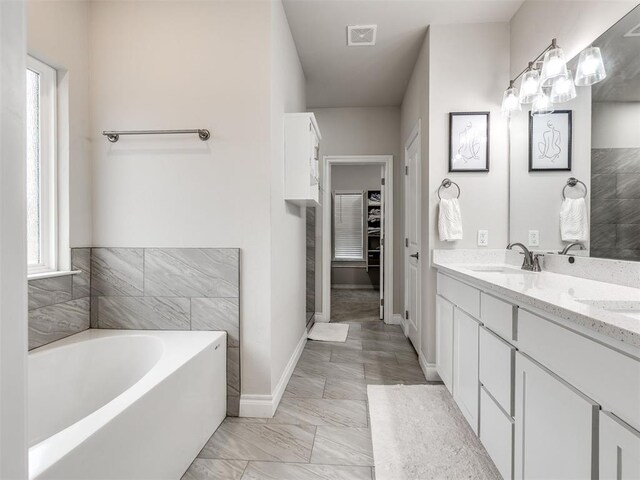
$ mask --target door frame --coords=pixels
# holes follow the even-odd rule
[[[384,167],[383,177],[385,181],[385,197],[384,248],[385,252],[384,261],[384,269],[385,273],[383,281],[384,297],[384,322],[388,324],[393,322],[393,231],[393,155],[341,155],[337,156],[323,156],[322,215],[323,220],[322,225],[322,320],[330,323],[331,313],[331,262],[332,258],[331,245],[332,232],[331,205],[332,194],[331,181],[331,166],[336,165],[375,165]]]
[[[403,155],[403,163],[406,168],[407,156],[409,149],[414,142],[418,142],[419,160],[420,169],[417,173],[419,186],[417,190],[416,207],[416,214],[419,221],[417,236],[418,249],[423,261],[427,260],[423,254],[422,245],[422,215],[421,200],[422,170],[421,118],[419,118],[404,144]],[[422,304],[422,263],[418,263],[418,284],[416,288],[416,293],[417,297],[416,302],[418,312],[416,312],[417,322],[416,320],[418,341],[419,347],[415,349],[421,354]],[[407,287],[408,274],[407,265],[407,252],[405,247],[402,258],[403,268],[404,296],[403,295],[404,307],[402,317],[402,324],[405,335],[409,336],[409,326],[405,316],[405,312],[408,307],[408,295],[409,290]],[[405,195],[404,202],[404,223],[405,233],[404,238],[407,238],[406,231],[408,223],[407,216],[409,211],[406,204],[406,175],[404,175],[404,191]]]

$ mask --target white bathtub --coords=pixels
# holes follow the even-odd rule
[[[29,479],[179,479],[194,458],[225,417],[226,407],[226,333],[220,332],[89,330],[34,350],[29,355]]]

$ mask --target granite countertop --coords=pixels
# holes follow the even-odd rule
[[[520,270],[519,257],[502,253],[502,258],[496,255],[483,258],[475,258],[469,255],[464,255],[455,259],[448,255],[437,255],[434,251],[433,266],[439,270],[471,282],[488,292],[492,292],[513,299],[513,302],[524,307],[530,306],[629,345],[640,349],[640,289],[636,288],[546,271],[538,272],[528,272]],[[509,268],[508,274],[488,271],[475,271],[474,268],[482,269],[491,266],[499,267],[503,266]]]

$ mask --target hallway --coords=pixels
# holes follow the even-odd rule
[[[371,289],[339,289],[331,288],[331,322],[345,323],[346,322],[380,322],[380,294],[379,290]]]
[[[385,324],[370,316],[344,323],[351,325],[346,343],[317,342],[308,341],[274,417],[270,419],[240,418],[227,418],[212,437],[184,476],[182,480],[198,480],[210,478],[241,479],[352,480],[369,480],[374,478],[371,439],[366,389],[368,384],[426,384],[417,356],[399,326]],[[357,300],[357,295],[339,295],[345,304]]]

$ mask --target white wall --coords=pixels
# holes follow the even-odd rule
[[[61,215],[61,229],[64,233],[62,246],[85,247],[92,245],[92,222],[90,137],[89,112],[89,2],[64,0],[50,1],[27,0],[27,20],[28,32],[27,47],[30,54],[58,70],[58,132],[60,140],[58,146],[58,166],[59,208]]]
[[[640,102],[594,102],[592,105],[592,148],[629,148],[640,147]]]
[[[271,176],[270,45],[271,5],[267,2],[216,2],[182,1],[152,2],[124,1],[118,2],[100,1],[91,3],[90,16],[91,48],[91,119],[93,167],[93,242],[94,246],[129,247],[241,247],[241,361],[243,394],[270,394],[272,390],[271,295]],[[169,129],[174,128],[209,128],[212,139],[204,143],[194,136],[122,137],[118,143],[110,144],[99,132],[111,129]],[[303,248],[299,262],[305,262]]]
[[[418,353],[426,359],[427,348],[435,334],[435,321],[428,321],[431,300],[427,294],[430,265],[430,260],[425,253],[430,251],[429,224],[428,216],[430,197],[428,189],[429,181],[429,162],[430,156],[429,151],[430,129],[429,118],[430,98],[429,94],[430,90],[429,76],[430,68],[430,27],[427,32],[403,99],[401,110],[401,138],[402,158],[401,162],[404,166],[404,149],[413,130],[420,120],[421,124],[421,196],[420,200],[422,217],[421,228],[421,252],[423,260],[421,264],[422,292],[421,299],[420,342]],[[401,259],[404,273],[404,254]],[[402,302],[404,308],[404,290]]]
[[[0,2],[0,246],[2,253],[0,257],[0,479],[27,479],[28,442],[27,437],[27,337],[26,222],[26,191],[25,88],[26,31],[24,6],[23,2]]]
[[[402,165],[400,145],[400,107],[349,107],[347,108],[323,108],[313,109],[322,135],[320,146],[320,157],[336,155],[393,155],[394,159],[394,305],[394,312],[403,311],[403,268],[402,264],[403,206],[403,177],[401,173]],[[317,266],[322,264],[322,254],[316,250]],[[322,208],[318,208],[316,217],[321,223],[322,215]],[[320,278],[316,285],[323,284]],[[318,296],[322,295],[321,290],[316,297],[318,302]]]
[[[306,209],[284,202],[284,150],[283,117],[284,113],[305,111],[305,79],[281,1],[271,2],[271,198],[271,357],[271,375],[272,391],[280,381],[288,362],[306,327]]]

